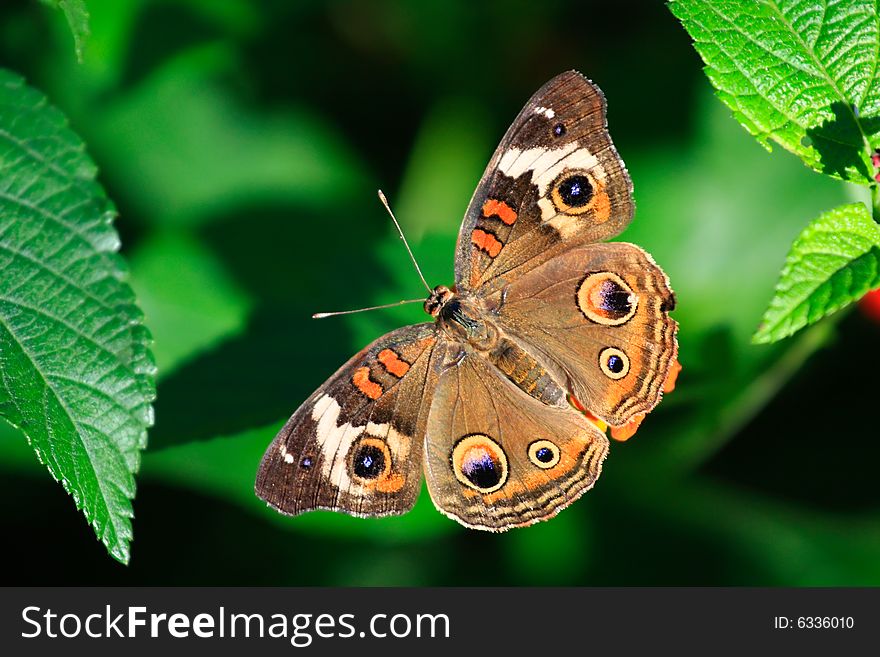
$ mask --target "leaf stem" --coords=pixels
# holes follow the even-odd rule
[[[871,187],[872,203],[872,218],[876,223],[880,224],[880,185],[876,184]]]

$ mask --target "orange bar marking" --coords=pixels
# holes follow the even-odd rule
[[[503,244],[492,234],[479,229],[474,229],[471,238],[473,244],[478,248],[484,251],[492,258],[496,257],[500,252]]]
[[[382,386],[370,380],[369,375],[370,371],[368,367],[364,366],[356,370],[352,378],[352,383],[364,394],[369,398],[374,400],[379,398],[383,392]]]
[[[397,378],[401,378],[407,373],[410,368],[410,364],[402,359],[392,350],[386,348],[379,352],[378,357],[379,362],[384,366],[386,370]]]
[[[505,202],[494,199],[487,199],[482,207],[482,214],[486,217],[497,216],[501,221],[507,225],[511,225],[516,222],[518,216],[516,211]]]

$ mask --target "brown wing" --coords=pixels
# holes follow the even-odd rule
[[[605,100],[601,91],[575,70],[558,76],[543,86],[529,101],[512,124],[492,158],[469,205],[459,236],[456,253],[455,276],[459,290],[473,290],[485,286],[486,293],[498,289],[524,271],[569,248],[585,243],[607,239],[621,232],[633,215],[632,184],[624,166],[611,141],[606,126]]]
[[[676,323],[669,315],[675,302],[665,274],[641,248],[627,243],[607,243],[581,246],[548,261],[515,280],[491,298],[506,335],[534,357],[562,387],[566,389],[592,414],[614,426],[623,425],[636,414],[650,411],[661,397],[663,384],[677,352]]]
[[[437,339],[433,323],[402,328],[386,335],[364,349],[343,366],[294,413],[269,446],[260,465],[255,486],[256,494],[276,510],[292,515],[316,509],[334,510],[358,516],[380,516],[404,513],[413,506],[420,490],[422,475],[422,446],[430,398],[436,378],[428,367]]]
[[[549,406],[519,389],[484,358],[463,345],[457,355],[452,345],[442,367],[427,426],[425,469],[428,488],[435,506],[446,515],[471,528],[499,531],[548,519],[570,504],[595,483],[608,449],[608,440],[595,426],[571,408]]]

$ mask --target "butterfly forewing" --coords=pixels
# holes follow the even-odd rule
[[[606,127],[605,99],[598,88],[577,72],[571,70],[552,79],[532,97],[514,121],[492,158],[469,205],[459,236],[456,254],[456,284],[461,289],[495,291],[523,272],[572,247],[613,237],[625,228],[633,214],[632,187],[628,174],[610,139]]]
[[[334,510],[360,516],[377,516],[403,513],[412,507],[420,489],[424,429],[435,377],[428,367],[437,341],[435,324],[422,324],[399,329],[384,336],[357,354],[307,400],[293,415],[279,432],[265,453],[258,474],[255,488],[257,495],[279,511],[293,515],[316,509]]]

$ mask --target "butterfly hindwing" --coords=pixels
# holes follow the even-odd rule
[[[600,473],[608,448],[607,437],[590,422],[567,405],[549,406],[518,388],[487,360],[467,347],[456,353],[454,347],[446,354],[427,425],[425,467],[428,488],[435,506],[445,514],[471,528],[498,531],[530,524],[551,517],[570,504],[593,485]]]
[[[606,128],[605,99],[600,90],[578,72],[570,71],[558,76],[542,87],[528,102],[508,130],[492,158],[469,205],[458,239],[455,269],[457,287],[461,290],[484,289],[488,292],[498,289],[524,271],[565,250],[581,244],[607,239],[621,232],[633,215],[632,186],[628,174],[612,143]]]
[[[422,475],[422,443],[434,378],[428,366],[437,340],[435,324],[420,324],[393,331],[362,350],[341,368],[298,409],[279,432],[265,453],[256,480],[256,494],[277,510],[292,515],[316,509],[328,509],[359,516],[378,516],[404,513],[412,507],[420,490]]]
[[[662,388],[677,351],[676,333],[677,323],[668,315],[676,303],[666,276],[649,255],[637,246],[625,243],[604,243],[576,247],[546,262],[513,281],[491,299],[506,336],[520,344],[540,362],[592,414],[614,426],[624,425],[636,414],[649,412],[660,399]]]

